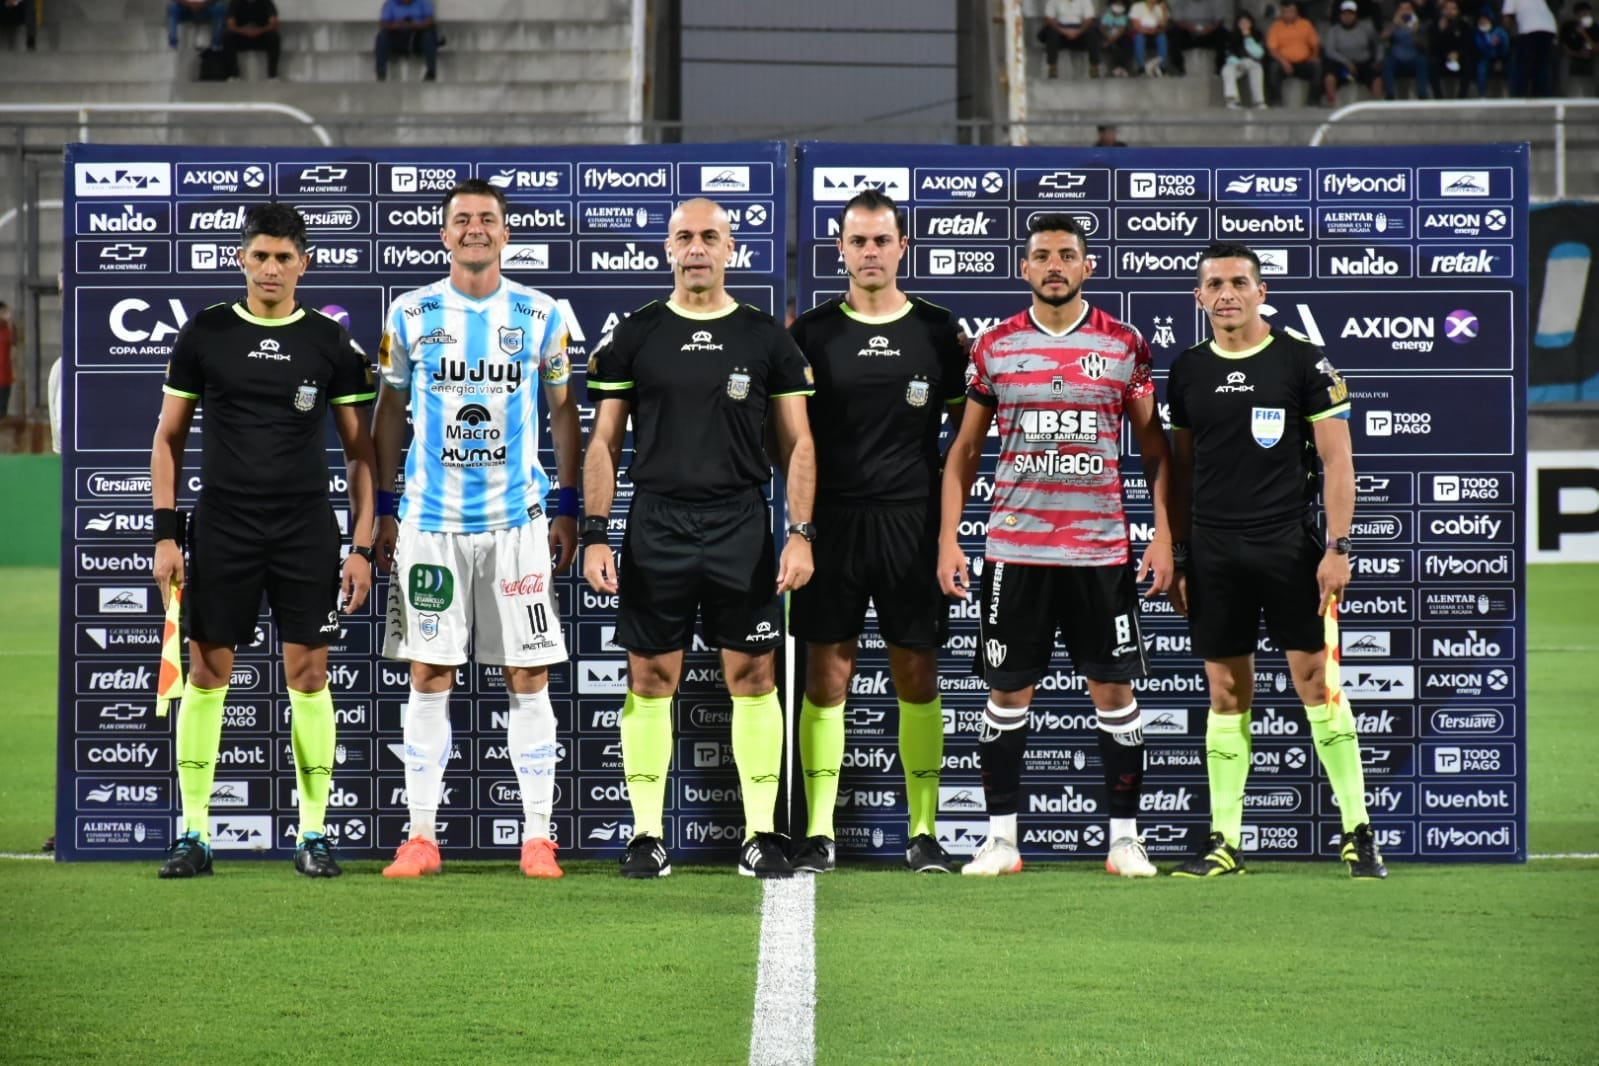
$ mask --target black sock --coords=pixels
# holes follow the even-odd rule
[[[1105,776],[1108,813],[1111,818],[1134,818],[1138,816],[1145,763],[1145,749],[1141,730],[1114,734],[1099,728],[1097,735]]]
[[[1028,709],[999,709],[991,702],[986,711],[979,743],[980,765],[988,815],[1012,815],[1018,812],[1021,777],[1025,747],[1028,734]]]

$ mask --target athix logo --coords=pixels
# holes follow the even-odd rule
[[[82,163],[74,165],[75,191],[78,197],[148,196],[169,196],[173,195],[171,163]]]
[[[1242,371],[1232,371],[1227,374],[1225,383],[1217,386],[1214,391],[1218,393],[1241,393],[1254,391],[1255,387],[1247,383],[1247,374]]]
[[[1447,198],[1472,197],[1488,197],[1491,193],[1491,185],[1489,173],[1485,170],[1442,170],[1439,175],[1440,185],[1440,195]]]

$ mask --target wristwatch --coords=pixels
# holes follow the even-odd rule
[[[583,518],[579,526],[580,538],[580,544],[584,547],[608,543],[608,532],[609,526],[608,517],[604,515],[588,515]]]
[[[359,556],[366,560],[370,565],[375,565],[375,551],[374,546],[352,546],[350,550],[350,554]]]
[[[1337,538],[1332,542],[1330,546],[1334,552],[1341,555],[1348,556],[1352,554],[1352,543],[1350,538],[1346,536]]]
[[[798,536],[809,542],[813,542],[815,538],[815,526],[809,522],[799,522],[790,524],[787,528],[787,533],[791,536]]]

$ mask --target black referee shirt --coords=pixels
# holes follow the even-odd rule
[[[772,475],[764,444],[769,399],[789,395],[812,395],[811,370],[785,331],[766,313],[743,303],[713,313],[692,312],[657,300],[637,310],[600,341],[588,363],[587,383],[590,399],[619,398],[631,401],[635,455],[628,474],[638,489],[687,502],[705,502],[728,498],[766,484]]]
[[[1348,387],[1318,347],[1291,333],[1274,329],[1259,345],[1245,352],[1224,352],[1207,340],[1177,355],[1167,381],[1172,428],[1192,431],[1194,456],[1192,522],[1209,527],[1242,528],[1278,522],[1302,516],[1317,494],[1318,468],[1312,423],[1329,417],[1349,417]]]
[[[370,404],[376,395],[369,358],[342,326],[320,313],[300,307],[283,319],[264,319],[253,316],[242,303],[208,306],[186,324],[176,340],[163,389],[166,393],[199,401],[202,413],[201,479],[204,489],[257,496],[326,496],[329,476],[326,441],[326,413],[329,404]]]
[[[818,457],[817,499],[837,503],[913,503],[933,494],[939,464],[938,441],[945,406],[964,402],[966,357],[949,310],[912,297],[894,314],[867,318],[838,298],[809,310],[795,321],[790,332],[814,370],[817,391],[809,403],[809,419]]]

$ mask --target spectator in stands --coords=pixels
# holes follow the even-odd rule
[[[208,46],[213,49],[223,48],[227,4],[222,0],[169,0],[167,7],[167,31],[169,48],[177,49],[179,42],[179,24],[184,22],[209,23],[212,28]]]
[[[381,28],[377,36],[375,50],[377,81],[386,81],[389,55],[422,55],[426,66],[425,81],[436,81],[438,41],[432,0],[384,0],[380,16]]]
[[[1246,11],[1237,16],[1227,42],[1225,60],[1220,72],[1226,105],[1230,110],[1241,107],[1238,86],[1239,77],[1247,77],[1254,109],[1262,109],[1267,106],[1264,90],[1264,65],[1267,61],[1267,51],[1263,37],[1250,13]]]
[[[1162,77],[1168,69],[1168,53],[1169,45],[1166,30],[1170,17],[1164,0],[1136,0],[1128,12],[1133,31],[1133,59],[1135,70],[1151,77]],[[1147,56],[1148,47],[1152,42],[1156,52],[1156,56]]]
[[[1098,20],[1098,35],[1106,66],[1114,77],[1127,77],[1132,64],[1132,30],[1126,0],[1110,0],[1105,12]]]
[[[225,47],[234,55],[241,51],[265,50],[267,56],[268,79],[277,79],[281,49],[277,8],[272,0],[229,0],[226,24]]]
[[[1505,28],[1497,23],[1492,7],[1484,7],[1478,15],[1473,42],[1473,50],[1475,57],[1475,82],[1478,99],[1486,97],[1488,81],[1491,75],[1507,76],[1510,62],[1511,48],[1510,38]]]
[[[1595,29],[1591,4],[1586,0],[1581,0],[1573,7],[1572,16],[1562,25],[1560,39],[1561,48],[1569,63],[1568,75],[1574,78],[1595,76],[1595,48],[1599,45],[1599,33]],[[1599,85],[1595,85],[1595,91],[1599,93]],[[1567,94],[1572,94],[1568,85]]]
[[[1323,38],[1323,81],[1326,105],[1330,107],[1337,105],[1337,94],[1339,87],[1351,81],[1368,86],[1373,96],[1380,98],[1384,95],[1380,63],[1381,56],[1381,40],[1377,30],[1370,22],[1359,19],[1357,0],[1341,0],[1338,21],[1329,27]]]
[[[1062,49],[1087,53],[1090,64],[1090,77],[1099,77],[1099,51],[1094,0],[1048,0],[1045,6],[1045,22],[1038,33],[1038,39],[1046,48],[1047,76],[1055,79],[1058,75],[1058,57]]]
[[[36,4],[36,0],[0,0],[0,26],[11,27],[22,26],[25,31],[25,45],[27,50],[32,51],[36,49],[36,32],[43,12]]]
[[[1511,75],[1511,91],[1513,96],[1547,97],[1553,95],[1555,52],[1557,21],[1545,0],[1504,0],[1501,14],[1506,30],[1513,29]]]
[[[1127,144],[1119,140],[1117,128],[1114,124],[1097,124],[1097,140],[1092,147],[1100,148],[1117,147],[1115,148],[1127,147]]]
[[[1310,20],[1303,17],[1297,0],[1284,0],[1279,18],[1267,29],[1266,44],[1272,61],[1267,68],[1269,99],[1272,104],[1280,106],[1282,102],[1282,86],[1285,78],[1301,78],[1313,89],[1319,80],[1320,37]]]
[[[1357,21],[1369,22],[1376,31],[1383,27],[1383,4],[1376,0],[1355,0]],[[1341,19],[1343,0],[1330,0],[1326,22],[1329,27],[1337,24]]]
[[[0,419],[8,415],[10,395],[15,381],[12,364],[12,352],[14,336],[10,310],[7,304],[0,302]]]
[[[1472,29],[1468,21],[1462,18],[1457,0],[1444,0],[1436,20],[1432,22],[1429,34],[1429,59],[1432,95],[1441,99],[1465,98],[1472,76]]]
[[[1227,53],[1229,34],[1225,21],[1224,0],[1170,0],[1170,22],[1167,31],[1171,47],[1171,69],[1178,75],[1187,74],[1185,50],[1205,49],[1211,52],[1213,61],[1208,72],[1220,70]]]
[[[1383,32],[1382,37],[1386,47],[1386,55],[1383,67],[1383,83],[1389,100],[1396,99],[1398,78],[1407,76],[1413,78],[1417,99],[1429,99],[1429,74],[1426,54],[1427,48],[1424,28],[1411,0],[1399,0],[1393,18]]]

